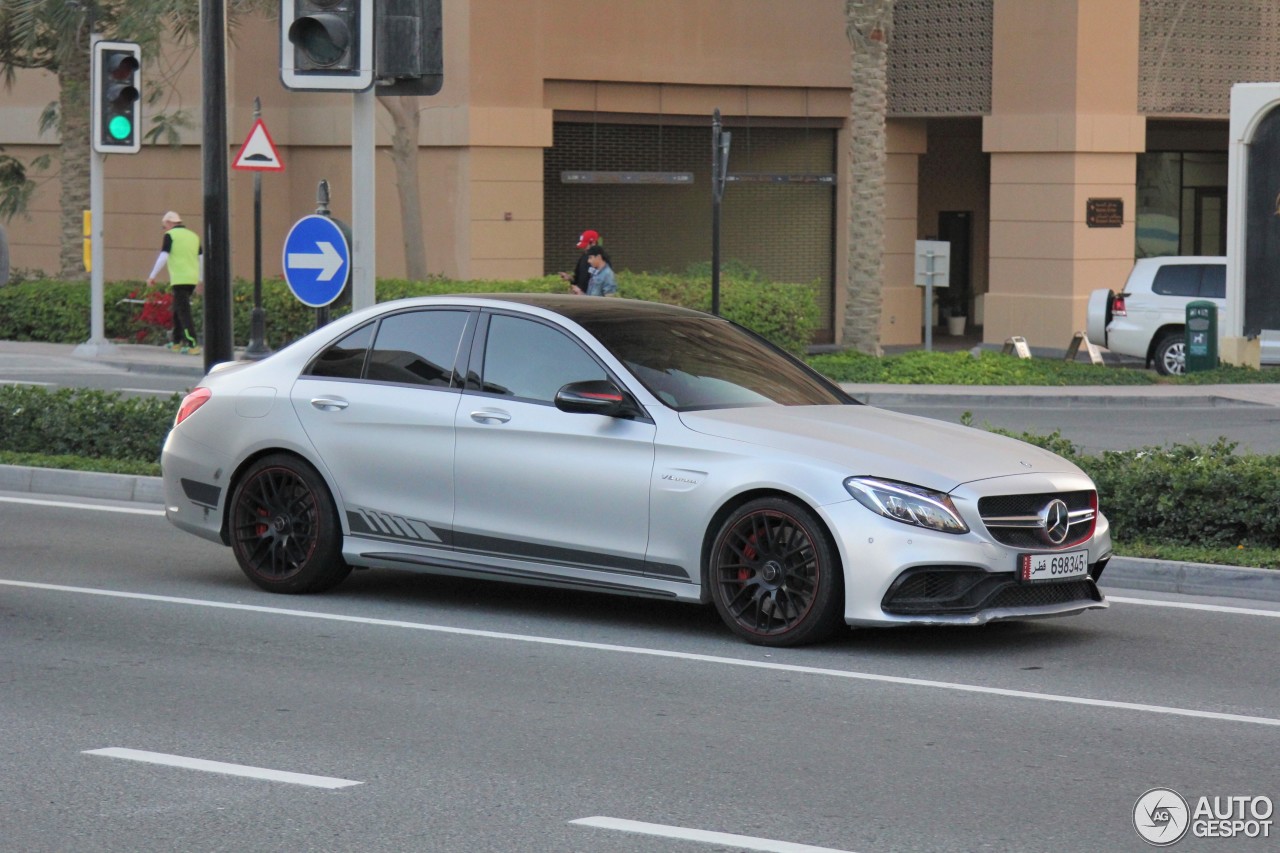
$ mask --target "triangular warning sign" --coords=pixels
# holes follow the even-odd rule
[[[273,171],[282,171],[284,167],[264,122],[258,118],[232,164],[232,168],[240,170]]]

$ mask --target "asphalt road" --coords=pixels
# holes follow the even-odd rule
[[[1280,408],[1256,405],[1201,405],[1197,404],[1161,405],[1125,405],[1100,401],[1096,404],[1021,401],[1004,404],[982,402],[966,405],[934,404],[923,401],[883,407],[960,424],[967,413],[973,426],[1045,435],[1058,431],[1087,453],[1196,443],[1210,446],[1222,437],[1237,443],[1237,453],[1280,454]]]
[[[1148,849],[1131,824],[1134,803],[1153,786],[1169,786],[1186,797],[1280,796],[1274,765],[1280,742],[1280,676],[1265,662],[1275,646],[1280,606],[1111,591],[1112,609],[1065,619],[964,630],[851,631],[825,646],[769,651],[735,641],[711,611],[681,605],[378,571],[357,573],[331,595],[295,598],[260,593],[239,575],[229,550],[178,532],[150,507],[0,494],[0,751],[0,851],[657,851],[830,849],[848,851],[1119,851]],[[1182,840],[1175,849],[1239,851],[1275,849],[1272,840]]]

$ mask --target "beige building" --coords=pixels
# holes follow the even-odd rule
[[[571,268],[579,231],[597,229],[620,269],[679,272],[711,258],[711,114],[718,108],[732,137],[721,256],[780,281],[821,283],[824,342],[839,341],[846,271],[850,52],[841,0],[601,0],[587,8],[570,0],[444,0],[445,84],[438,95],[420,100],[419,173],[428,269],[465,280],[523,278]],[[922,341],[922,294],[912,281],[916,239],[951,240],[953,301],[988,343],[1019,334],[1036,346],[1063,347],[1083,324],[1089,291],[1122,284],[1135,256],[1224,253],[1229,92],[1232,82],[1280,80],[1280,7],[1272,0],[898,0],[889,56],[887,238],[881,342],[910,345]],[[250,130],[254,97],[286,168],[263,176],[263,274],[281,273],[280,251],[289,225],[315,209],[317,182],[330,182],[334,215],[350,218],[351,95],[286,91],[279,81],[278,24],[260,19],[240,22],[228,55],[231,156]],[[199,229],[202,211],[199,59],[176,47],[143,63],[144,87],[172,84],[162,109],[186,109],[197,124],[176,148],[145,145],[140,155],[109,155],[105,165],[106,279],[143,279],[160,245],[159,215],[172,207]],[[28,71],[3,97],[0,145],[23,159],[50,152],[57,140],[37,135],[38,114],[57,94],[52,77]],[[13,267],[58,270],[57,170],[41,179],[28,216],[9,223]],[[377,276],[403,276],[404,254],[387,111],[377,108]],[[252,274],[252,176],[237,170],[231,177],[232,272],[243,278]],[[656,173],[692,175],[675,183],[652,182]]]

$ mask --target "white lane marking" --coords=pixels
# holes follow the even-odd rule
[[[843,850],[734,834],[702,830],[601,816],[595,816],[568,821],[571,824],[682,840],[724,845],[735,848],[770,853],[850,853]]]
[[[174,395],[179,395],[183,392],[173,390],[140,388],[116,388],[110,390],[116,392],[124,393],[147,394],[163,395],[167,396]]]
[[[925,687],[969,693],[1192,718],[1280,727],[1280,719],[1174,707],[1063,695],[897,676],[733,658],[641,647],[626,646],[411,622],[261,606],[32,582],[0,579],[0,585],[61,592],[67,592],[125,599],[315,619],[364,625],[425,631],[442,634],[649,656],[654,657],[913,687]]]
[[[154,752],[123,748],[105,748],[93,750],[84,750],[84,754],[116,758],[206,772],[329,789],[338,789],[363,784],[359,781],[297,773]]]
[[[46,382],[41,382],[22,380],[0,380],[0,385],[28,386],[49,387],[55,387],[56,383]]]
[[[0,496],[0,502],[62,508],[77,509],[163,517],[165,513],[161,510],[105,505],[87,504],[65,501],[53,501],[38,499]]]
[[[1270,610],[1219,605],[1139,599],[1114,596],[1107,594],[1107,600],[1112,602],[1145,606],[1163,607],[1240,615],[1262,616],[1276,618],[1280,618],[1280,610]]]

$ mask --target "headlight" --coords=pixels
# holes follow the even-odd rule
[[[869,509],[887,518],[928,529],[957,534],[968,532],[968,527],[961,518],[952,501],[947,494],[908,484],[864,477],[850,477],[843,484],[853,497]]]

